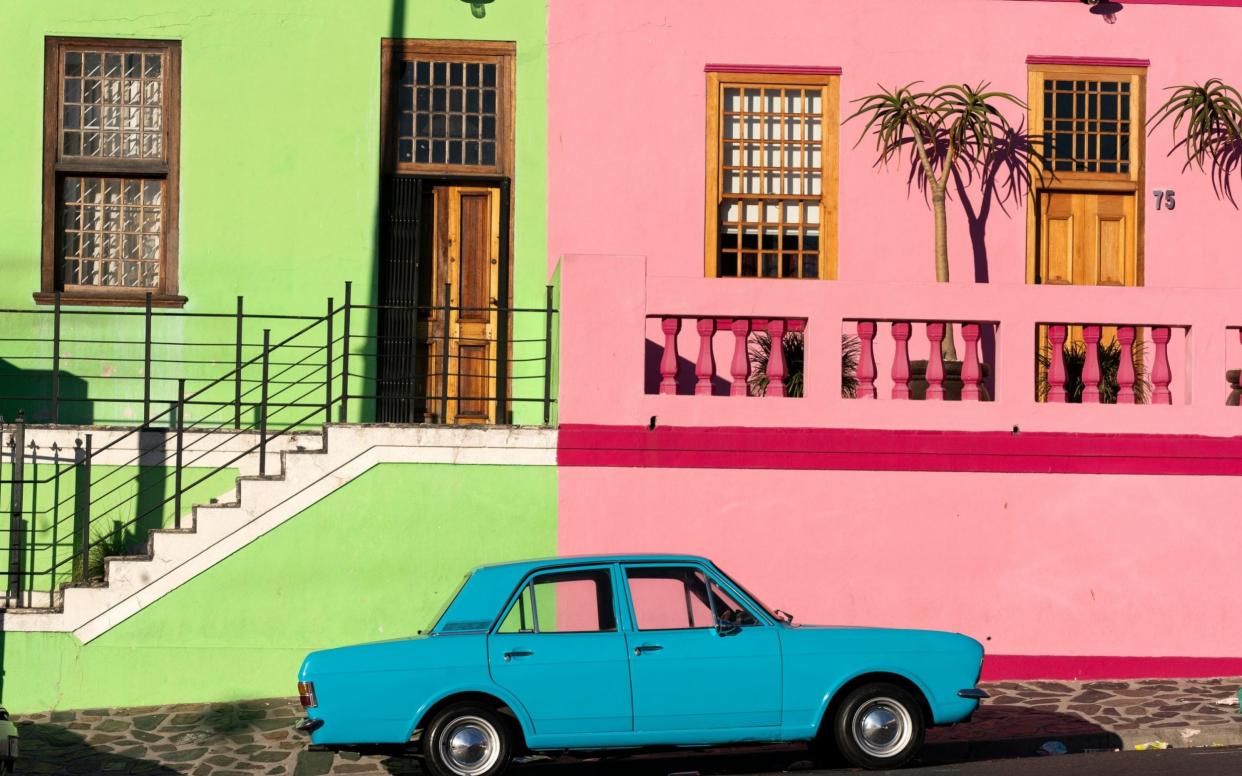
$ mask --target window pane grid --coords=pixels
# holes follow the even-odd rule
[[[440,61],[428,59],[412,59],[401,62],[398,95],[397,159],[404,163],[493,167],[497,165],[499,110],[501,95],[499,64],[488,61]]]
[[[163,159],[164,99],[164,54],[158,51],[140,50],[70,50],[63,52],[61,64],[61,152],[63,156],[132,159]]]
[[[60,258],[63,285],[132,288],[158,288],[163,254],[162,235],[164,181],[151,179],[83,177],[66,177],[63,184],[61,202],[62,228]]]
[[[718,276],[787,278],[820,277],[820,210],[823,192],[823,117],[824,93],[823,87],[747,86],[725,86],[721,93],[719,243],[717,263]]]
[[[1131,107],[1131,84],[1127,81],[1044,79],[1044,117],[1043,121],[1045,169],[1058,172],[1091,172],[1128,174],[1130,169]]]

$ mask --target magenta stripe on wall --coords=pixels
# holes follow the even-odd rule
[[[651,431],[644,427],[565,424],[559,430],[558,461],[561,466],[754,469],[910,471],[1156,475],[1242,475],[1242,437],[1214,437],[1177,435],[977,432],[843,429],[700,427],[692,428],[662,427]]]
[[[1242,676],[1242,658],[1164,657],[1073,656],[986,655],[981,681],[1061,680],[1074,681],[1105,680],[1212,678]]]

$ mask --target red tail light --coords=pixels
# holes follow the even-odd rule
[[[299,701],[304,708],[309,709],[317,706],[317,700],[313,682],[298,682]]]

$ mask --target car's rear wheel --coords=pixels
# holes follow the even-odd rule
[[[852,765],[873,770],[897,768],[909,761],[922,745],[925,727],[921,706],[910,692],[899,686],[887,683],[873,683],[856,688],[844,699],[833,722],[834,738],[840,752]]]
[[[507,768],[512,756],[514,738],[509,721],[494,709],[474,703],[461,703],[447,707],[436,714],[427,727],[423,740],[423,755],[427,771],[436,776],[497,776]]]

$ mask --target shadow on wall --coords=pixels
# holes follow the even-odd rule
[[[658,394],[661,380],[660,364],[663,357],[664,347],[648,338],[645,342],[644,363],[644,393],[650,395]],[[695,363],[679,355],[677,361],[676,381],[678,394],[693,394],[697,379],[695,372]],[[712,396],[728,396],[730,391],[730,383],[719,374],[720,365],[716,364],[716,373],[712,379]]]
[[[0,358],[0,416],[7,421],[13,420],[20,410],[29,423],[46,423],[51,421],[52,374],[50,370],[29,370],[23,369],[5,360]],[[59,423],[85,425],[93,423],[94,413],[92,404],[88,399],[88,386],[86,380],[62,370],[59,374],[57,390],[58,398],[57,418]]]
[[[971,199],[968,188],[976,182],[970,176],[964,177],[955,168],[953,176],[955,189],[967,219],[973,257],[974,279],[976,283],[990,283],[990,270],[986,238],[987,224],[995,204],[1007,218],[1024,217],[1026,198],[1032,191],[1031,163],[1041,158],[1035,146],[1039,141],[1032,138],[1026,131],[1025,122],[1005,132],[989,156],[979,177],[978,206]],[[981,361],[995,365],[996,347],[995,329],[985,326],[980,341]],[[996,396],[995,373],[986,376],[984,382],[992,396]]]

